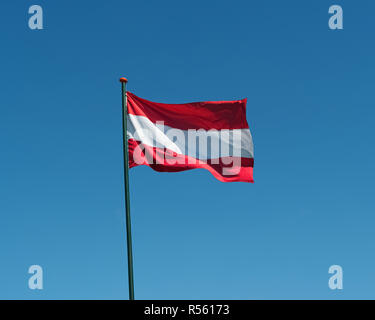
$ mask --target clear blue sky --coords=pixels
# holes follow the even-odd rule
[[[45,299],[128,299],[124,215],[120,76],[129,77],[128,89],[146,99],[167,103],[248,98],[247,117],[254,138],[255,152],[254,184],[218,182],[208,171],[196,170],[179,173],[158,173],[147,167],[138,167],[130,171],[136,295],[140,299],[303,299],[374,298],[375,273],[374,130],[375,103],[374,90],[375,82],[374,1],[320,0],[216,1],[45,1],[7,0],[1,4],[0,158],[0,298]],[[32,32],[28,27],[28,7],[39,3],[44,9],[45,30]],[[338,3],[344,8],[344,31],[333,31],[328,28],[328,7]],[[44,268],[44,291],[31,291],[27,285],[29,267],[34,263]],[[344,291],[333,291],[328,288],[328,267],[334,264],[342,265],[344,272]]]

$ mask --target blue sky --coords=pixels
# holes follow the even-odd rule
[[[127,76],[129,90],[146,99],[167,103],[248,98],[247,117],[253,135],[255,150],[254,184],[218,182],[208,171],[196,170],[172,174],[155,172],[145,166],[130,170],[136,299],[374,299],[375,272],[374,195],[374,132],[375,100],[373,90],[375,83],[374,2],[293,0],[281,1],[114,1],[8,1],[2,3],[1,33],[0,122],[0,256],[0,299],[128,299],[122,166],[120,76]],[[44,272],[44,290],[34,292],[28,288],[28,267],[34,264],[42,265]],[[44,30],[34,32],[28,28],[28,8],[35,3],[44,8]],[[342,5],[344,12],[344,30],[334,31],[328,28],[328,7],[333,4]],[[335,292],[328,288],[328,267],[334,264],[342,266],[344,273],[344,290]]]

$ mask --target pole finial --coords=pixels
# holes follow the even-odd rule
[[[127,83],[128,82],[127,78],[123,77],[122,77],[118,80],[123,83]]]

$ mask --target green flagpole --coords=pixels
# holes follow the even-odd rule
[[[133,264],[132,245],[131,228],[130,207],[129,184],[129,167],[128,150],[127,127],[127,102],[126,85],[128,81],[126,78],[119,78],[122,85],[122,103],[123,137],[123,146],[124,168],[125,197],[126,217],[127,246],[128,268],[129,297],[129,300],[134,300],[134,285]]]

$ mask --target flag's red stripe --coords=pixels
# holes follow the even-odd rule
[[[140,161],[134,158],[135,156],[134,150],[141,143],[133,139],[128,139],[129,161],[129,167],[131,168],[140,165],[146,165],[159,172],[176,172],[200,168],[207,169],[212,173],[214,177],[223,182],[254,182],[253,177],[253,172],[254,158],[236,158],[240,161],[241,165],[238,172],[234,175],[223,175],[223,168],[229,168],[230,166],[226,165],[221,161],[217,164],[214,159],[205,160],[192,159],[194,160],[194,164],[189,163],[189,159],[193,158],[184,155],[176,154],[171,151],[172,150],[153,147],[143,144],[143,155],[147,155],[146,159],[152,159],[149,164],[146,160],[140,164]],[[179,160],[184,163],[169,164],[164,160],[167,156],[173,154],[173,159]],[[219,160],[223,160],[221,157]]]
[[[165,125],[182,130],[195,129],[203,129],[207,130],[214,129],[218,130],[227,129],[245,129],[249,128],[246,119],[246,105],[247,99],[232,101],[200,102],[181,104],[168,104],[152,102],[141,98],[127,91],[128,105],[128,113],[130,114],[147,117],[151,122],[163,121]]]

